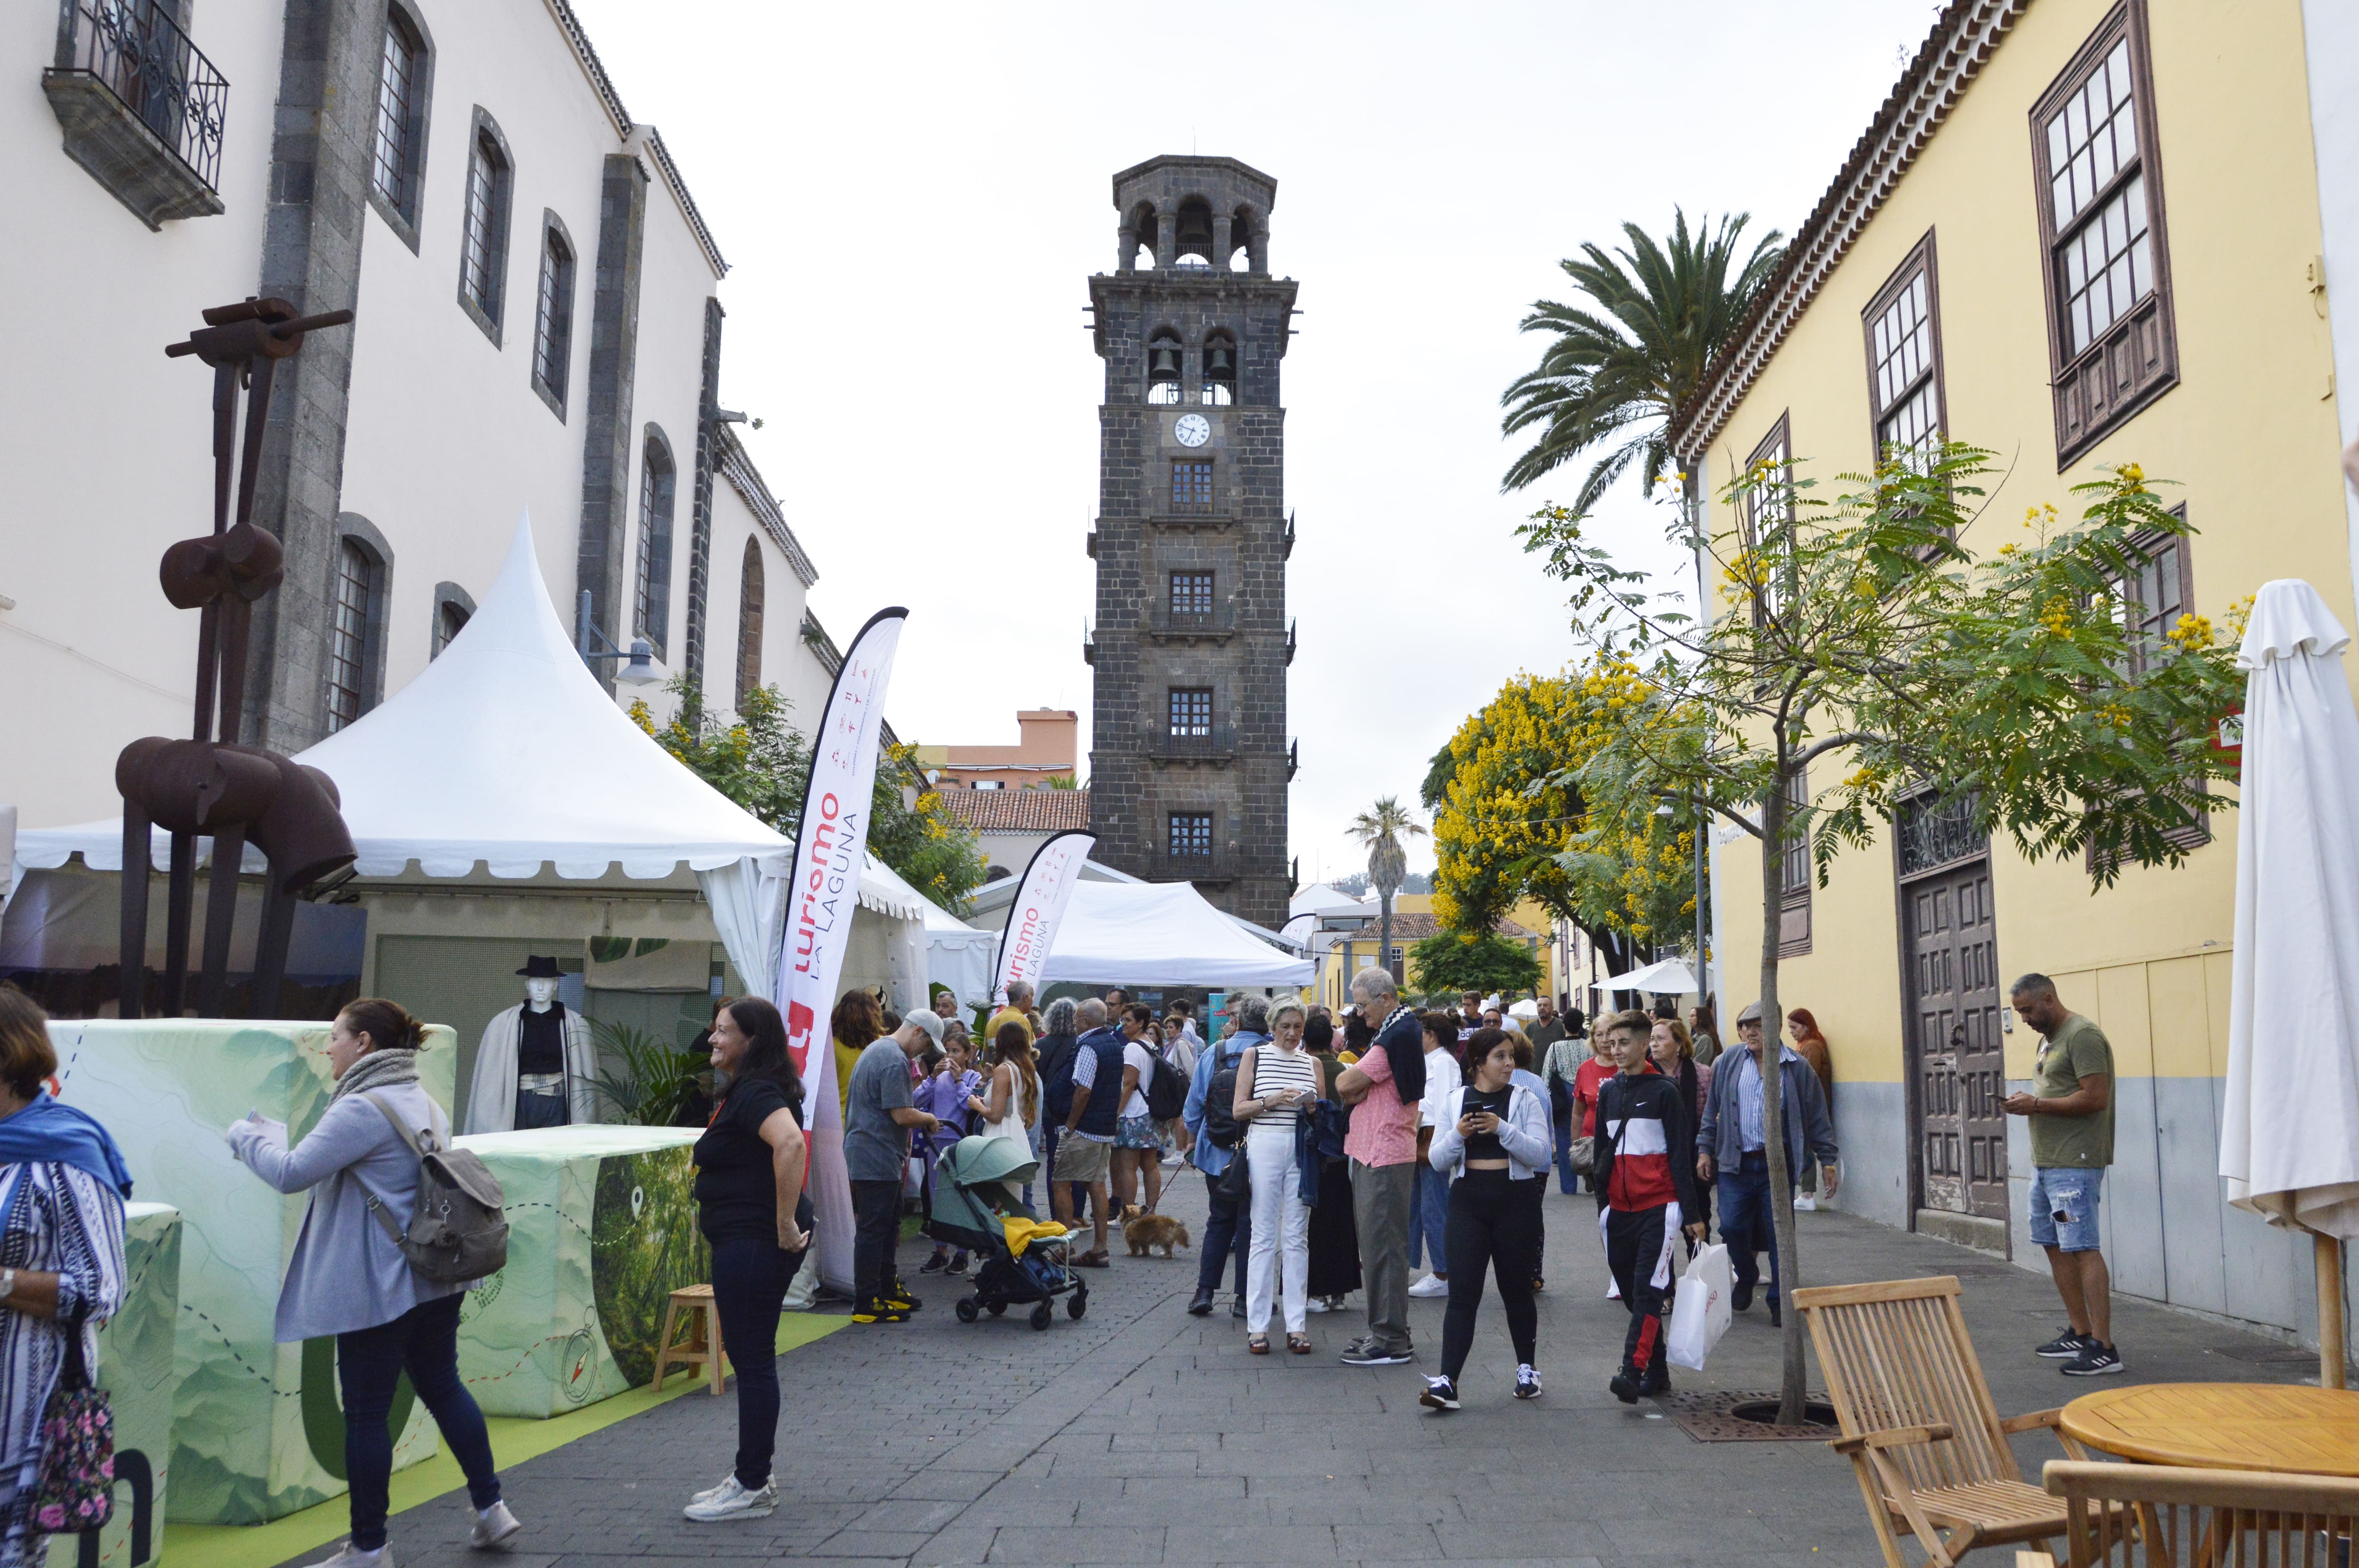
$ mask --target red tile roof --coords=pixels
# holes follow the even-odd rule
[[[950,788],[940,792],[951,816],[978,834],[1017,834],[1046,833],[1090,827],[1090,795],[1088,790]]]

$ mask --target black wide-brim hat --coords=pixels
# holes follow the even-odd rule
[[[558,961],[554,957],[532,956],[527,958],[527,964],[515,972],[520,977],[540,979],[560,979]]]

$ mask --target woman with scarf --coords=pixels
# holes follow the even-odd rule
[[[397,1379],[405,1370],[465,1476],[473,1509],[469,1544],[484,1549],[510,1541],[522,1527],[504,1502],[483,1415],[458,1376],[456,1341],[462,1293],[477,1281],[448,1285],[427,1280],[413,1270],[379,1215],[405,1232],[416,1212],[419,1159],[399,1129],[447,1147],[448,1119],[422,1088],[416,1060],[424,1028],[397,1003],[364,997],[349,1003],[335,1019],[325,1054],[336,1086],[313,1130],[290,1148],[287,1125],[251,1113],[224,1132],[234,1156],[280,1194],[311,1193],[277,1303],[274,1338],[282,1345],[334,1336],[344,1418],[351,1538],[321,1568],[391,1568],[386,1521],[393,1443],[388,1420]]]
[[[57,1102],[43,1087],[58,1067],[42,1011],[16,987],[0,982],[0,1568],[47,1563],[48,1535],[73,1525],[60,1514],[37,1509],[33,1487],[44,1453],[43,1415],[70,1362],[95,1380],[97,1325],[120,1308],[124,1287],[123,1206],[132,1188],[119,1152],[105,1130],[83,1112]]]
[[[1803,1057],[1819,1078],[1831,1120],[1834,1103],[1832,1069],[1829,1044],[1810,1010],[1797,1007],[1787,1011],[1787,1022],[1795,1050]],[[1811,1161],[1800,1174],[1796,1207],[1813,1211],[1819,1185],[1817,1162]]]

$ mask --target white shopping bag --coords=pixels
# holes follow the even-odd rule
[[[1670,1363],[1693,1370],[1702,1370],[1709,1353],[1729,1328],[1732,1318],[1733,1266],[1726,1247],[1716,1242],[1701,1249],[1680,1278],[1665,1349]]]

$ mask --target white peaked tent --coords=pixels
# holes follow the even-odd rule
[[[1607,979],[1602,983],[1604,989],[1638,991],[1649,994],[1680,994],[1692,992],[1698,989],[1694,976],[1683,959],[1671,958],[1658,961]]]
[[[298,756],[335,779],[363,879],[403,878],[412,865],[425,879],[598,881],[671,879],[684,868],[698,874],[734,967],[760,991],[777,958],[777,882],[787,871],[793,844],[680,766],[620,710],[582,661],[556,613],[539,572],[527,518],[520,522],[506,561],[473,619],[425,670],[362,719]],[[19,864],[35,869],[61,867],[77,851],[92,870],[121,870],[120,819],[19,834]],[[168,837],[154,838],[155,864],[168,860]],[[873,903],[864,878],[863,903],[877,907],[897,903],[884,889]],[[260,859],[249,846],[247,870],[260,871]]]
[[[1066,980],[1127,986],[1269,987],[1301,986],[1312,982],[1314,965],[1283,952],[1246,932],[1187,883],[1113,882],[1084,880],[1078,881],[1043,971],[1044,983]]]

